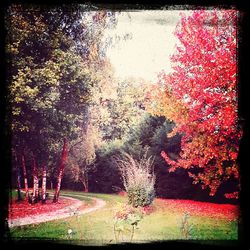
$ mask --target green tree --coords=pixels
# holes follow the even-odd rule
[[[141,119],[145,113],[143,102],[145,98],[145,94],[147,90],[147,84],[141,79],[135,79],[133,78],[122,81],[113,78],[115,77],[111,73],[111,89],[102,89],[99,93],[99,101],[97,105],[93,106],[93,112],[95,115],[93,118],[98,125],[102,134],[104,140],[108,142],[117,139],[124,141],[127,136],[131,133],[132,129],[138,125]],[[140,85],[140,88],[137,87]]]
[[[11,114],[11,127],[13,135],[12,146],[17,148],[19,152],[24,148],[27,154],[34,154],[39,167],[50,164],[54,166],[58,160],[58,178],[55,199],[57,201],[62,175],[67,158],[68,144],[78,136],[85,118],[82,112],[88,106],[91,95],[91,87],[96,84],[102,84],[95,74],[95,69],[104,59],[99,56],[101,49],[100,43],[103,30],[108,24],[106,11],[82,12],[81,6],[44,8],[40,6],[30,6],[12,5],[8,10],[6,17],[6,25],[8,29],[6,50],[8,57],[8,77],[10,110]],[[59,154],[62,149],[61,159],[55,156]]]

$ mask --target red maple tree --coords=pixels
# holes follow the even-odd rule
[[[175,122],[176,126],[169,136],[173,136],[177,133],[182,134],[181,151],[178,159],[171,159],[165,151],[161,154],[170,166],[169,171],[173,171],[177,168],[185,168],[196,183],[200,183],[203,188],[210,187],[210,195],[214,195],[221,183],[230,178],[239,178],[237,159],[241,130],[238,123],[237,112],[237,27],[237,18],[238,12],[234,10],[195,10],[188,16],[183,14],[180,23],[176,26],[175,35],[179,38],[179,43],[176,47],[176,52],[171,58],[173,72],[169,74],[162,72],[159,76],[158,84],[151,96],[155,101],[147,105],[149,110],[155,114],[162,115]],[[238,190],[231,194],[226,194],[226,198],[238,198]],[[163,87],[164,91],[159,90],[159,84]],[[192,171],[196,168],[200,171]]]

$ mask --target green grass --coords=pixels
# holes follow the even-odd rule
[[[9,198],[15,200],[18,198],[18,194],[17,190],[10,190],[9,193]],[[21,193],[22,198],[23,198],[23,194]]]
[[[72,238],[68,242],[76,244],[84,244],[99,245],[116,243],[116,241],[113,229],[114,225],[114,215],[120,205],[126,203],[126,197],[116,195],[100,194],[64,191],[60,194],[65,194],[83,200],[90,205],[94,202],[88,197],[95,197],[100,198],[106,201],[106,206],[94,212],[79,216],[74,216],[69,218],[33,225],[18,227],[10,230],[12,239],[23,239],[32,238],[41,239],[45,238],[61,240],[68,240],[68,228],[73,230]],[[133,242],[138,242],[168,240],[175,240],[184,239],[180,231],[180,221],[183,215],[177,212],[165,210],[154,200],[155,211],[149,215],[145,215],[140,223],[134,233]],[[225,219],[216,219],[208,217],[194,216],[190,217],[189,222],[193,225],[193,229],[189,235],[189,239],[198,240],[237,240],[238,236],[237,232],[238,228],[237,221],[229,221]],[[122,234],[124,240],[130,240],[130,232]],[[121,236],[118,243],[122,241]]]

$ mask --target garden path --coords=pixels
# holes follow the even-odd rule
[[[32,215],[20,218],[12,219],[10,218],[8,222],[10,228],[18,226],[22,226],[31,224],[35,224],[54,220],[70,217],[76,215],[80,215],[92,212],[106,205],[106,202],[100,198],[88,197],[89,198],[95,201],[95,205],[92,207],[87,207],[81,208],[84,203],[84,202],[74,198],[70,197],[66,197],[66,195],[63,195],[64,198],[74,201],[74,203],[73,204],[62,209],[57,210],[42,214],[36,215]]]

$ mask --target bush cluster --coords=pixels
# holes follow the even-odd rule
[[[154,186],[155,182],[155,177],[153,171],[153,160],[151,156],[149,158],[147,155],[147,150],[144,155],[138,160],[134,159],[130,154],[124,153],[122,157],[116,158],[116,162],[119,168],[122,178],[125,189],[128,195],[128,203],[135,207],[139,207],[139,206],[143,207],[152,204],[155,194]]]

